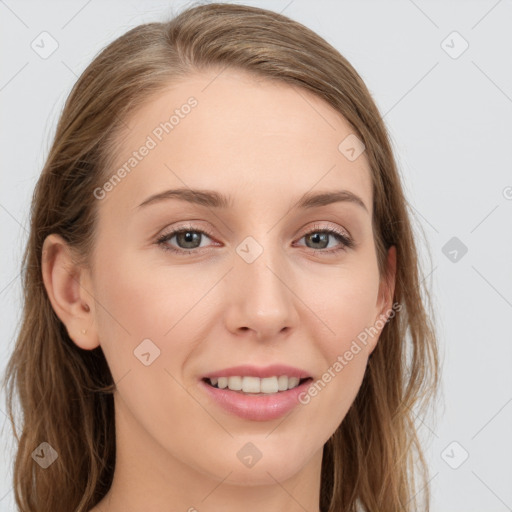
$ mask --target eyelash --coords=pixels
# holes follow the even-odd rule
[[[201,249],[197,248],[188,250],[174,248],[165,242],[171,239],[176,235],[185,232],[191,232],[203,234],[213,239],[213,235],[205,229],[196,229],[194,226],[190,225],[189,226],[185,226],[167,233],[163,234],[156,240],[156,244],[161,247],[164,251],[169,251],[176,254],[183,254],[194,255]],[[352,249],[355,245],[354,241],[342,231],[335,228],[322,228],[321,226],[315,225],[312,230],[309,231],[302,235],[301,239],[309,235],[316,233],[326,233],[335,236],[342,244],[336,249],[329,249],[331,250],[306,248],[316,252],[326,253],[329,255],[333,255],[337,254],[341,251],[345,251],[348,249]]]

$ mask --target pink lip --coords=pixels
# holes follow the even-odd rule
[[[297,377],[300,379],[312,376],[305,371],[294,367],[279,364],[275,364],[264,367],[260,367],[249,365],[243,365],[212,372],[203,376],[203,378],[212,378],[238,376],[252,376],[262,378],[275,376],[279,377],[285,375],[289,377]]]
[[[312,384],[313,380],[309,379],[293,389],[272,394],[255,394],[251,395],[232,390],[215,388],[202,379],[199,384],[210,397],[225,410],[242,418],[254,421],[267,421],[279,418],[290,411],[299,404],[299,395],[306,392],[308,387]]]

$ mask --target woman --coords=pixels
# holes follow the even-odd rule
[[[63,110],[52,147],[33,197],[31,230],[23,264],[25,299],[23,323],[5,378],[13,430],[12,400],[17,392],[24,416],[14,468],[15,497],[20,511],[91,511],[96,512],[183,510],[394,511],[428,510],[427,470],[415,428],[413,407],[426,406],[436,387],[438,362],[435,335],[422,294],[415,244],[404,197],[385,126],[363,81],[344,57],[311,30],[275,12],[241,5],[213,4],[189,8],[169,22],[140,25],[116,40],[97,56],[76,83]],[[423,481],[415,483],[414,461],[421,463]]]

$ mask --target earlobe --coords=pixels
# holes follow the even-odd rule
[[[93,302],[82,284],[85,280],[84,269],[77,266],[74,261],[69,246],[61,236],[52,233],[44,241],[42,252],[42,277],[51,304],[56,314],[66,327],[68,334],[77,346],[86,350],[94,349],[100,344],[94,326],[94,312],[91,307]]]

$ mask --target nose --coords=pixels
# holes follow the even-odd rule
[[[225,311],[225,322],[229,331],[238,335],[252,336],[261,341],[275,339],[279,335],[287,335],[297,327],[299,320],[299,314],[297,310],[299,299],[294,293],[294,280],[290,267],[286,265],[285,259],[270,255],[270,249],[265,249],[256,259],[250,263],[235,253],[234,268],[227,276],[225,284],[227,297],[227,307]]]

